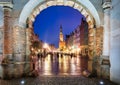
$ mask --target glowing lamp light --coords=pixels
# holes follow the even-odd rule
[[[26,82],[23,80],[22,79],[21,84],[24,84]]]
[[[40,52],[40,49],[37,51]]]
[[[103,85],[105,83],[102,81],[100,81],[100,85]]]
[[[72,46],[72,49],[74,49],[74,46]]]
[[[32,51],[35,49],[31,48]]]
[[[78,53],[81,49],[79,48],[77,48]]]
[[[46,42],[43,47],[44,48],[48,48],[48,44]]]

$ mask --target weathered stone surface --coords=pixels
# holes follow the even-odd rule
[[[101,27],[99,28],[97,28],[96,31],[96,47],[95,45],[96,51],[96,55],[98,56],[102,55],[103,47],[103,29],[105,28]]]
[[[3,28],[0,28],[0,54],[4,53],[3,52]]]
[[[19,78],[26,75],[27,76],[28,76],[31,70],[30,69],[30,63],[24,63],[26,62],[21,63],[15,62],[17,63],[5,64],[1,65],[3,66],[0,65],[1,70],[0,68],[1,73],[0,71],[0,76],[2,79],[6,79]]]
[[[26,31],[26,56],[27,60],[31,60],[29,59],[30,55],[30,49],[31,41],[30,43],[31,32],[31,28],[27,28]]]
[[[110,54],[110,60],[111,64],[110,73],[110,78],[111,80],[120,84],[120,42],[119,44],[120,40],[120,19],[119,15],[120,13],[119,9],[120,5],[120,1],[118,0],[112,0],[112,4],[111,15],[111,39],[110,43],[111,41]]]
[[[118,85],[107,80],[99,79],[91,78],[87,78],[80,76],[38,76],[40,77],[32,78],[22,78],[18,79],[14,80],[16,79],[8,80],[0,80],[0,84],[3,85],[101,85],[100,82],[101,81],[103,81],[104,85]],[[24,84],[21,83],[21,81],[24,81]]]
[[[13,0],[0,0],[0,2],[11,2]]]
[[[15,59],[13,60],[18,61],[25,61],[25,58],[24,60],[26,53],[26,31],[24,30],[27,30],[18,26],[15,26],[13,29],[13,41],[14,39],[13,44],[13,54]]]
[[[3,42],[4,40],[4,46],[3,44],[4,48],[3,46],[4,52],[4,59],[6,59],[11,60],[12,58],[12,35],[11,37],[12,33],[12,28],[10,24],[11,24],[11,10],[8,5],[7,7],[6,4],[5,4],[3,8],[4,10],[4,27],[3,25],[4,31],[4,37]]]

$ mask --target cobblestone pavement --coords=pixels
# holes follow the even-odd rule
[[[8,80],[4,80],[0,79],[0,85],[117,85],[117,84],[111,82],[107,80],[103,80],[95,78],[87,78],[80,76],[41,76],[37,77],[33,77],[25,78],[14,79]],[[101,84],[100,83],[100,81],[102,81],[104,82],[101,82]]]

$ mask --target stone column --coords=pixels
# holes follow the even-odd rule
[[[26,29],[21,27],[17,25],[17,27],[16,25],[13,29],[13,46],[14,60],[16,62],[24,62],[26,58]]]
[[[4,27],[0,28],[0,64],[1,64],[3,57],[3,39],[4,41],[3,34],[3,28]]]
[[[26,60],[29,61],[30,59],[30,28],[26,28]]]
[[[118,83],[118,85],[120,85],[120,10],[119,12],[120,8],[120,0],[112,0],[112,4],[111,15],[111,19],[110,17],[111,21],[111,27],[110,25],[111,29],[111,39],[110,43],[111,41],[110,48],[110,60],[111,64],[110,73],[110,80],[114,82]]]
[[[0,26],[0,64],[1,64],[3,58],[3,40],[5,40],[3,39],[3,26]],[[1,16],[0,16],[0,22],[2,22],[3,20],[2,18],[4,17],[2,16],[2,12],[4,12],[2,11],[2,7],[0,6],[0,12],[1,12],[0,14],[1,14]],[[0,25],[1,25],[2,23],[0,23]],[[0,4],[1,5],[1,4]]]
[[[12,29],[10,25],[11,16],[12,6],[11,4],[6,4],[3,6],[4,12],[4,58],[8,60],[8,61],[12,59]]]
[[[28,20],[28,28],[26,28],[26,60],[29,61],[30,59],[30,51],[31,47],[30,49],[31,43],[31,38],[30,40],[31,36],[31,32],[33,27],[32,28],[32,24],[33,24],[31,20]]]
[[[104,14],[104,25],[103,38],[103,56],[109,57],[110,53],[110,7],[111,5],[110,4],[112,3],[108,2],[104,2],[103,6]]]
[[[110,63],[109,59],[110,53],[110,16],[111,4],[110,0],[104,0],[103,6],[104,14],[104,22],[103,37],[103,52],[100,60],[101,68],[100,72],[101,70],[100,74],[102,78],[103,77],[107,79],[111,78],[110,77]]]
[[[13,27],[13,36],[12,34],[13,38],[13,55],[14,61],[13,68],[11,67],[7,67],[10,69],[14,69],[13,72],[13,74],[8,74],[11,76],[12,75],[14,77],[20,77],[24,75],[24,76],[27,75],[25,76],[29,75],[30,70],[30,66],[29,62],[26,62],[26,28],[22,27],[18,25],[17,25]]]

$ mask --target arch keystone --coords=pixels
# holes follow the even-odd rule
[[[46,6],[55,6],[57,2],[55,1],[49,1],[45,3],[48,5]]]
[[[73,7],[74,6],[74,2],[72,1],[68,1],[64,2],[64,5],[67,6]]]
[[[64,4],[64,0],[57,0],[57,5],[63,5]]]
[[[30,13],[31,15],[38,6],[39,12],[41,11],[50,6],[60,5],[69,6],[74,8],[81,12],[82,12],[85,17],[89,15],[92,16],[92,17],[95,21],[96,26],[99,27],[100,25],[100,19],[98,14],[97,11],[93,5],[89,0],[84,0],[86,1],[82,0],[36,0],[32,1],[34,0],[29,0],[28,2],[24,7],[20,15],[19,22],[19,23],[23,23],[20,25],[24,24],[25,26],[27,18],[30,16]],[[33,15],[34,15],[35,18],[38,13],[38,11],[37,13],[36,11]],[[27,10],[30,9],[32,10]],[[32,20],[33,22],[33,19]]]

